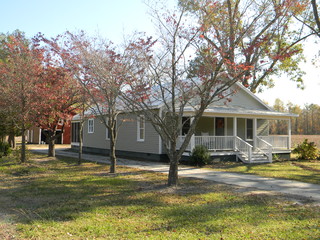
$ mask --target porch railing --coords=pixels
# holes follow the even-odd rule
[[[237,150],[241,153],[246,156],[249,162],[251,162],[252,156],[252,152],[253,146],[248,143],[239,137],[234,137],[235,141],[235,150]]]
[[[259,138],[265,141],[271,145],[274,150],[289,150],[291,146],[290,145],[290,139],[288,135],[270,135],[268,136],[259,136]]]
[[[187,151],[191,151],[194,147],[194,146],[201,145],[206,146],[209,151],[230,150],[234,150],[235,143],[234,142],[234,137],[232,136],[192,136],[188,145],[186,149]],[[179,136],[177,146],[177,148],[180,148],[185,138],[184,136]]]
[[[194,142],[195,146],[200,145],[207,147],[207,149],[211,151],[224,150],[233,150],[234,148],[234,137],[232,136],[195,136],[194,138]]]
[[[272,152],[273,148],[271,144],[264,140],[259,137],[257,137],[256,139],[257,147],[256,145],[256,150],[257,150],[263,154],[267,156],[269,162],[271,163],[272,161]]]

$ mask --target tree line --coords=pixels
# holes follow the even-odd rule
[[[207,0],[179,0],[175,9],[167,9],[165,3],[150,1],[149,7],[151,16],[155,24],[157,35],[151,36],[141,33],[131,34],[122,44],[115,44],[100,36],[92,37],[82,31],[75,33],[67,32],[52,38],[47,37],[40,33],[28,40],[20,31],[1,35],[0,56],[0,116],[4,116],[3,131],[12,135],[18,132],[23,136],[21,162],[25,162],[25,131],[32,125],[37,125],[46,130],[49,140],[49,155],[54,156],[54,141],[57,137],[56,130],[59,124],[63,127],[75,114],[79,114],[81,126],[88,117],[98,118],[110,132],[109,156],[111,161],[110,172],[116,172],[116,151],[117,132],[121,126],[120,115],[129,111],[139,116],[143,115],[153,126],[160,136],[170,161],[168,185],[178,185],[178,167],[179,161],[187,146],[198,122],[204,111],[209,105],[217,101],[223,101],[227,104],[237,92],[229,89],[238,81],[253,92],[272,86],[272,75],[287,73],[295,83],[301,85],[303,73],[297,64],[303,59],[302,41],[319,33],[313,20],[312,9],[309,1],[293,0],[264,0],[252,1],[230,0],[211,1]],[[181,145],[178,141],[182,126],[185,107],[192,108],[190,126]],[[81,157],[81,136],[80,138],[79,164]]]
[[[287,112],[299,115],[296,117],[291,117],[291,130],[292,134],[299,135],[320,135],[320,106],[316,104],[306,104],[302,106],[289,102],[286,104],[282,101],[280,99],[276,99],[273,106],[274,110],[282,112]],[[271,133],[276,134],[280,134],[286,131],[287,127],[287,123],[283,121],[277,121],[271,125]]]

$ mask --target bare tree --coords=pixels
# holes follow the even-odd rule
[[[105,126],[108,130],[110,146],[110,157],[111,163],[110,170],[111,174],[116,172],[116,151],[117,131],[121,124],[118,120],[118,115],[122,112],[119,97],[120,92],[125,80],[123,72],[123,67],[121,54],[117,53],[115,48],[111,42],[105,41],[102,37],[94,38],[89,38],[82,32],[75,34],[68,32],[64,35],[54,39],[45,41],[50,44],[55,52],[58,53],[66,68],[70,69],[82,87],[85,93],[89,98],[88,103],[91,114],[87,111],[82,113],[82,120],[91,116],[99,119]]]
[[[317,30],[316,31],[318,36],[320,36],[320,22],[318,10],[318,4],[316,0],[311,0],[312,10],[314,18],[317,28]]]
[[[127,57],[128,75],[127,85],[122,95],[130,110],[144,116],[152,125],[160,136],[170,161],[170,166],[168,180],[168,186],[178,185],[178,167],[179,161],[187,146],[198,122],[206,108],[215,101],[229,101],[228,97],[236,92],[229,90],[234,83],[241,79],[248,66],[231,62],[226,58],[219,58],[216,50],[212,48],[204,38],[198,25],[193,24],[195,20],[187,12],[185,8],[181,8],[173,13],[167,12],[160,14],[158,10],[154,9],[153,16],[158,28],[159,35],[156,43],[149,38],[141,38],[129,44]],[[184,137],[180,138],[182,127],[190,120],[190,125]],[[227,74],[226,68],[234,68],[232,76]]]

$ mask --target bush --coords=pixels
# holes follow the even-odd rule
[[[205,146],[199,145],[197,145],[193,150],[191,156],[191,164],[198,166],[202,166],[207,164],[210,163],[211,157],[210,159],[210,154],[208,150]]]
[[[6,156],[10,154],[11,152],[11,148],[8,142],[0,142],[0,156],[3,157],[1,156]]]
[[[300,159],[304,159],[308,160],[312,159],[316,159],[319,157],[319,153],[317,148],[314,142],[308,142],[308,139],[305,139],[303,142],[303,143],[296,145],[298,146],[294,148],[293,153],[298,154],[298,158]]]

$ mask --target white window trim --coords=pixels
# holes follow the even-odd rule
[[[137,117],[137,141],[139,142],[143,142],[145,141],[145,119],[144,115],[141,115]],[[143,125],[144,127],[142,128],[141,129],[140,123],[140,119],[143,118]],[[144,138],[140,138],[140,130],[143,129],[143,134],[144,132],[143,136]]]
[[[94,119],[88,119],[88,131],[89,135],[90,133],[94,133]],[[90,124],[89,124],[92,120],[92,131],[90,128]]]

